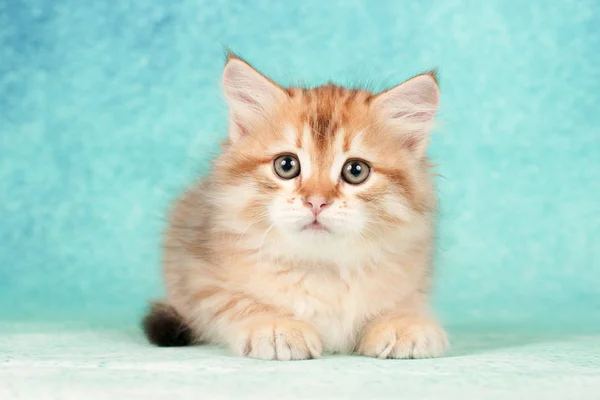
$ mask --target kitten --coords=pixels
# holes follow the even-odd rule
[[[160,346],[174,346],[205,342],[226,346],[236,355],[279,360],[317,358],[323,353],[352,353],[383,358],[419,358],[440,356],[447,347],[446,334],[428,312],[428,294],[430,286],[435,195],[426,150],[429,133],[439,101],[439,90],[434,72],[420,75],[379,94],[331,85],[309,89],[280,87],[237,56],[229,55],[222,77],[223,87],[230,111],[229,138],[209,175],[190,188],[175,204],[166,233],[164,252],[164,276],[168,295],[164,303],[155,304],[143,323],[149,340]]]

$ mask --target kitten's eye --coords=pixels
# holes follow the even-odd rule
[[[356,160],[349,160],[344,164],[341,175],[344,180],[345,181],[350,184],[357,185],[362,183],[366,181],[370,174],[370,168],[368,164],[364,161],[355,159]]]
[[[275,172],[280,178],[288,180],[297,177],[300,173],[300,164],[297,158],[293,155],[289,154],[285,154],[280,156],[275,159],[273,164]]]

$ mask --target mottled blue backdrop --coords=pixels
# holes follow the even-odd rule
[[[149,297],[160,295],[159,238],[167,203],[194,175],[203,173],[226,130],[226,111],[219,88],[224,46],[228,46],[283,83],[368,83],[376,87],[389,86],[423,70],[439,67],[443,101],[431,153],[443,177],[438,180],[441,209],[436,305],[448,324],[549,326],[581,329],[600,326],[600,4],[593,0],[520,1],[514,0],[375,1],[125,0],[0,0],[0,319],[68,320],[92,317],[137,322],[133,319]]]

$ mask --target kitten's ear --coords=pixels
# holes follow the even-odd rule
[[[391,128],[396,130],[402,143],[418,156],[424,155],[428,142],[428,136],[433,124],[434,118],[438,108],[440,94],[435,72],[429,72],[415,77],[399,85],[377,95],[372,102],[372,106],[376,111]]]
[[[256,123],[270,114],[286,97],[285,91],[275,83],[261,74],[246,62],[234,55],[228,54],[227,60],[222,77],[223,90],[229,106],[230,112],[229,137],[234,142],[249,132]]]

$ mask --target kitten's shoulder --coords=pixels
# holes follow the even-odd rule
[[[210,214],[210,203],[208,200],[213,184],[211,177],[206,177],[196,181],[177,197],[172,206],[169,217],[169,231],[176,230],[180,227],[199,227],[206,224],[207,218]]]

